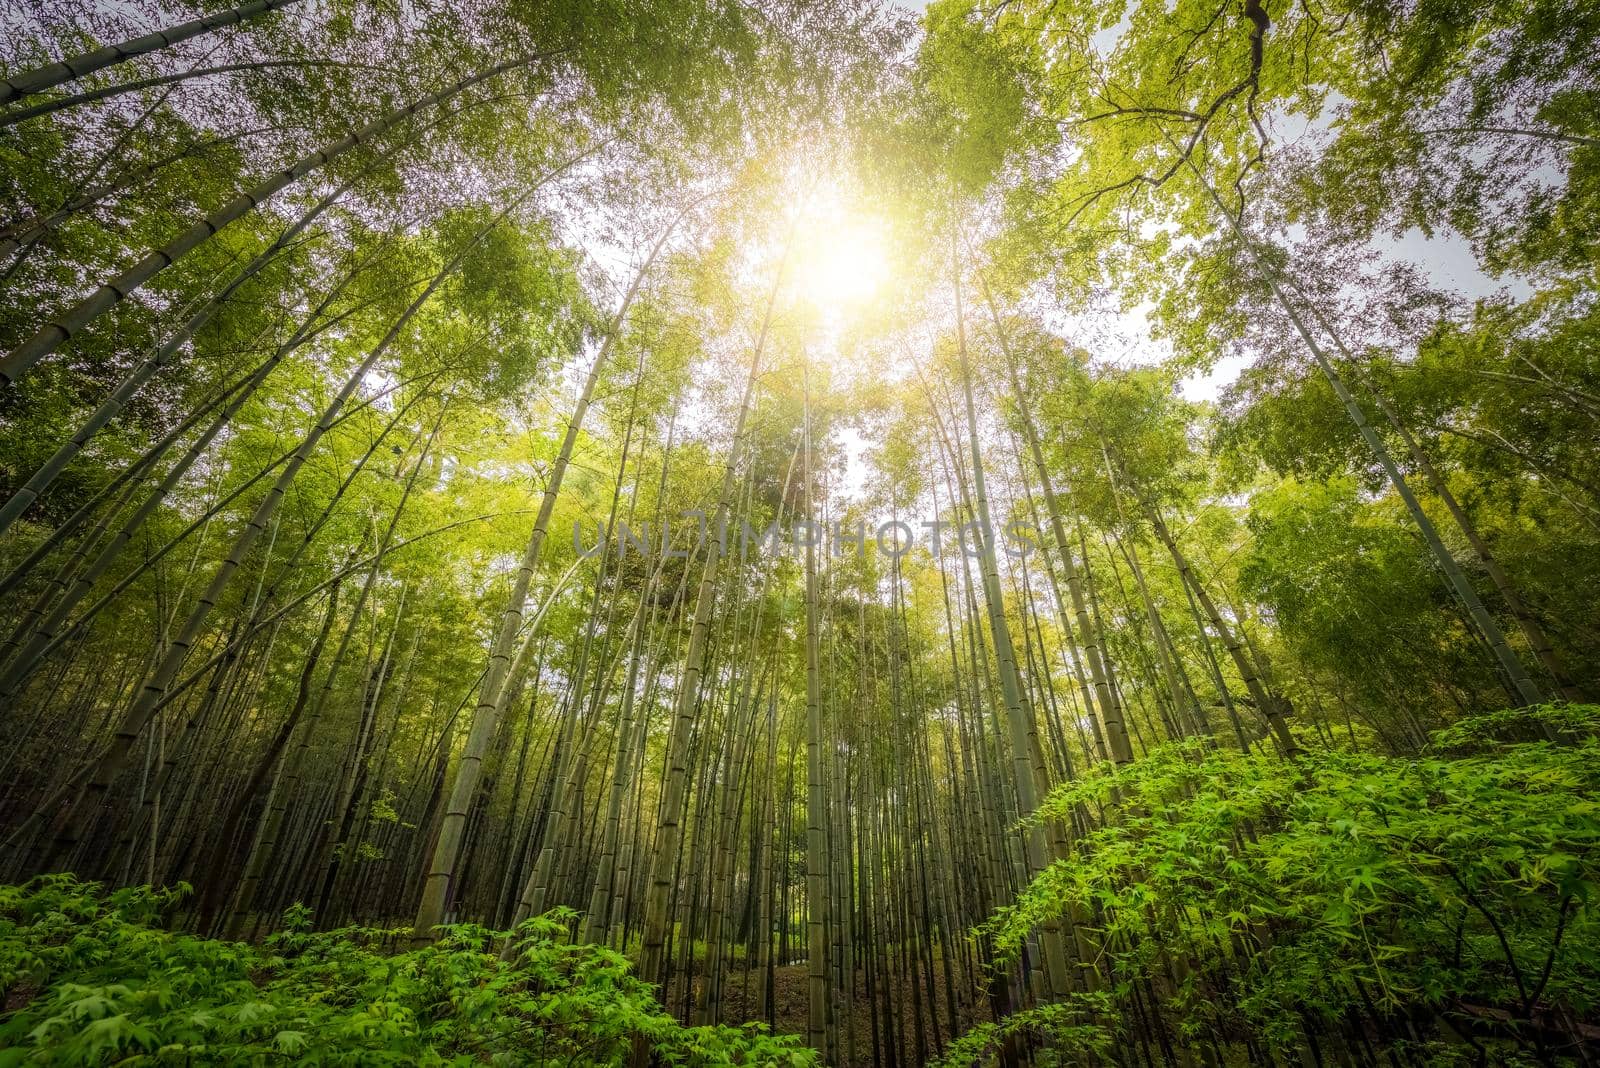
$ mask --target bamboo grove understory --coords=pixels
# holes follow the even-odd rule
[[[1600,252],[1600,6],[1580,0],[1347,3],[1343,0],[941,0],[918,6],[841,0],[265,0],[127,5],[23,0],[0,24],[0,883],[0,1063],[380,1063],[1277,1066],[1592,1065],[1600,1054]]]

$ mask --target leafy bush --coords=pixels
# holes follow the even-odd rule
[[[1062,1002],[1040,1004],[1009,1015],[997,1021],[982,1022],[952,1041],[933,1064],[933,1068],[955,1068],[976,1063],[995,1063],[1008,1053],[1028,1044],[1040,1045],[1043,1056],[1035,1056],[1034,1063],[1043,1066],[1091,1063],[1108,1058],[1121,1039],[1106,1022],[1114,1011],[1111,999],[1103,992],[1077,992]]]
[[[259,946],[198,938],[161,924],[188,891],[133,888],[109,893],[63,874],[0,889],[0,988],[11,1011],[0,1023],[0,1065],[121,1064],[621,1064],[638,1040],[650,1044],[659,1063],[674,1065],[810,1065],[815,1057],[793,1037],[768,1035],[759,1026],[684,1028],[660,1008],[649,985],[630,974],[627,959],[608,948],[565,942],[568,915],[559,912],[530,920],[518,929],[513,961],[501,962],[494,950],[505,936],[473,925],[453,925],[433,944],[396,953],[383,952],[385,944],[404,944],[408,932],[353,928],[326,933],[311,932],[309,911],[298,906],[286,912],[283,930]]]
[[[1565,706],[1478,717],[1436,734],[1429,754],[1413,759],[1338,751],[1310,752],[1297,762],[1185,744],[1165,747],[1123,770],[1107,765],[1055,791],[1041,808],[1041,818],[1063,819],[1085,806],[1108,805],[1110,823],[1086,835],[991,920],[988,931],[1003,952],[1014,956],[1040,922],[1074,914],[1112,981],[1102,1040],[1153,1027],[1135,998],[1152,993],[1161,1007],[1155,1030],[1174,1045],[1209,1052],[1255,1043],[1282,1050],[1319,1046],[1379,1045],[1435,1063],[1547,1063],[1600,1034],[1592,1024],[1600,997],[1600,706]],[[1063,1038],[1074,1050],[1094,1045],[1078,1020]],[[958,1064],[985,1060],[982,1043]]]

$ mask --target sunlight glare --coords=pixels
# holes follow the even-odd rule
[[[890,277],[890,264],[882,226],[875,220],[850,211],[836,198],[827,198],[808,212],[800,233],[793,274],[796,295],[826,313],[861,307],[874,299]]]
[[[818,237],[816,245],[801,262],[796,273],[798,288],[805,298],[824,309],[870,301],[887,278],[888,264],[881,237],[872,229],[860,224],[841,228],[830,228],[829,232]]]

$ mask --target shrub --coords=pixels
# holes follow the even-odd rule
[[[0,988],[11,1011],[0,1024],[0,1066],[125,1064],[514,1065],[624,1064],[638,1040],[649,1044],[660,1064],[809,1066],[815,1055],[790,1036],[771,1036],[759,1026],[683,1027],[661,1009],[650,985],[632,975],[625,957],[603,947],[566,941],[568,915],[561,912],[531,919],[518,929],[511,961],[502,962],[495,951],[507,935],[469,924],[442,928],[437,943],[390,953],[385,945],[405,945],[408,932],[353,928],[324,933],[311,932],[309,911],[299,906],[287,910],[283,929],[260,946],[200,938],[163,925],[190,888],[104,890],[65,874],[0,888]]]

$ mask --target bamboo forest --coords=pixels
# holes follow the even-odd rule
[[[0,1065],[292,1065],[1273,1068],[1591,1067],[1600,1062],[1600,0],[243,0],[5,0],[0,5]]]

